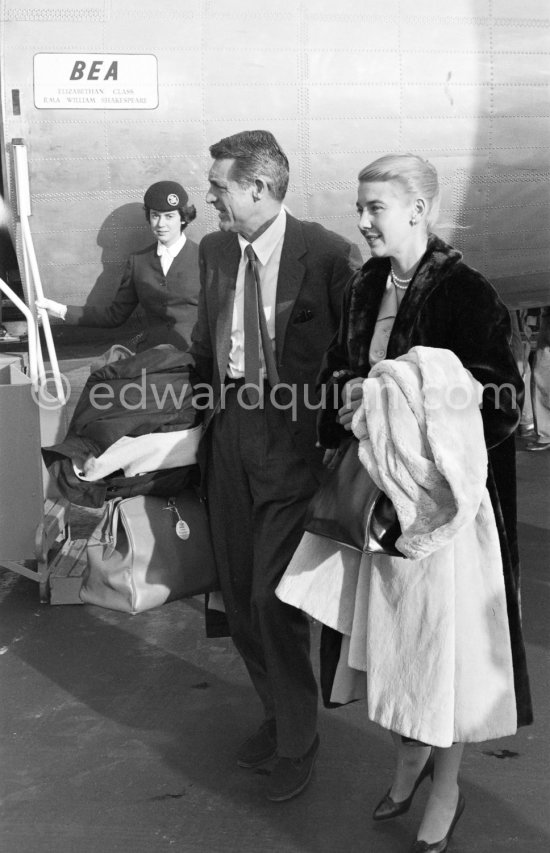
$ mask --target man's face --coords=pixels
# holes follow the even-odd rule
[[[219,226],[222,231],[229,231],[239,233],[246,237],[254,230],[254,224],[256,213],[255,203],[253,197],[253,185],[244,188],[230,177],[234,162],[232,158],[213,161],[208,177],[210,186],[206,196],[207,203],[212,204],[219,213]]]

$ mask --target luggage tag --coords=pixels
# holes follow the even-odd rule
[[[175,527],[176,535],[183,540],[187,540],[190,535],[190,529],[188,524],[182,519],[177,507],[174,499],[168,499],[168,505],[164,508],[174,512],[177,516],[178,520]]]

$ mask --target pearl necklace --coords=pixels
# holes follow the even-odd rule
[[[391,266],[390,271],[390,277],[392,282],[397,289],[402,290],[406,290],[408,286],[412,279],[412,277],[406,279],[402,279],[395,275],[393,268]]]

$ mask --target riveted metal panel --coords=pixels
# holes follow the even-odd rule
[[[550,129],[549,81],[550,11],[543,0],[455,0],[449,6],[437,0],[388,0],[382,6],[372,0],[278,0],[276,5],[255,0],[236,0],[230,5],[210,0],[166,0],[161,4],[137,4],[131,0],[3,0],[1,81],[2,141],[7,194],[14,194],[8,143],[16,136],[28,145],[33,213],[31,225],[46,292],[52,297],[75,302],[104,299],[116,288],[126,253],[150,239],[141,208],[142,193],[152,181],[172,177],[184,183],[199,214],[187,232],[194,240],[217,227],[217,218],[205,203],[208,146],[222,137],[246,128],[264,127],[273,131],[287,152],[292,166],[287,205],[298,217],[313,218],[357,241],[355,209],[356,174],[372,159],[390,151],[414,151],[432,160],[440,172],[443,191],[440,233],[463,251],[513,301],[521,300],[522,281],[533,300],[550,302],[549,262],[545,245],[549,225]],[[159,104],[155,110],[36,109],[33,102],[33,57],[40,52],[154,55],[158,61]]]

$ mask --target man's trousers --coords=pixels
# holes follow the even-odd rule
[[[244,662],[263,705],[266,719],[276,718],[278,756],[295,757],[303,755],[311,745],[317,729],[317,687],[310,660],[309,620],[300,611],[285,604],[276,597],[275,590],[302,536],[303,514],[318,483],[317,477],[296,450],[284,412],[271,402],[267,385],[263,407],[250,409],[240,381],[233,389],[228,379],[223,407],[214,417],[210,429],[206,479],[208,504],[220,584],[232,638]]]

